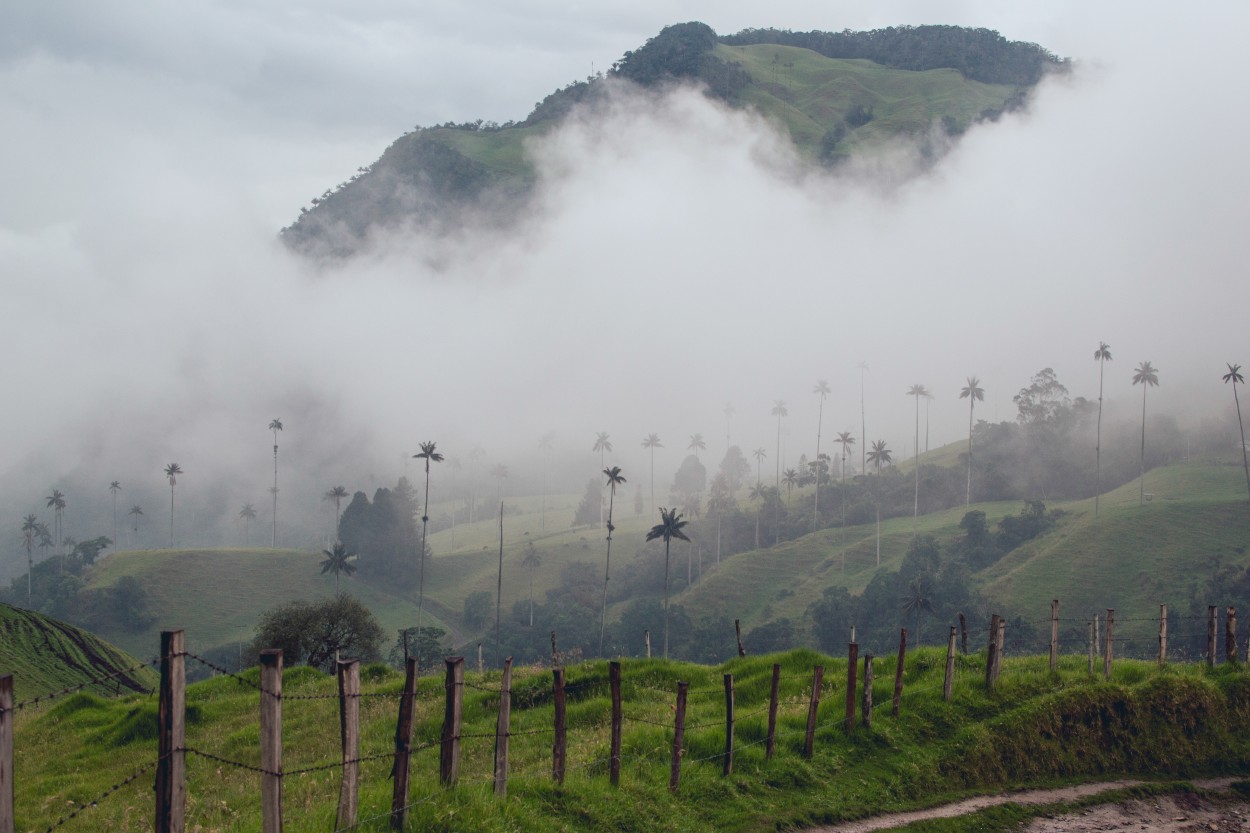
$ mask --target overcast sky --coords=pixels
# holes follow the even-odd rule
[[[241,499],[263,496],[271,418],[287,420],[283,440],[321,487],[363,477],[428,438],[455,452],[480,442],[494,461],[521,463],[546,430],[569,452],[588,452],[596,431],[608,430],[637,466],[642,435],[659,431],[675,462],[694,431],[724,442],[726,401],[738,409],[730,431],[745,448],[774,445],[773,400],[788,401],[787,460],[812,449],[819,377],[836,389],[825,407],[825,434],[859,427],[859,361],[868,360],[868,437],[909,449],[913,382],[931,389],[934,443],[958,439],[968,423],[958,389],[974,373],[987,389],[984,417],[1012,418],[1011,396],[1040,368],[1053,365],[1074,395],[1096,396],[1098,340],[1112,344],[1107,390],[1112,419],[1133,419],[1140,400],[1128,383],[1134,364],[1149,359],[1160,369],[1159,408],[1225,409],[1224,361],[1250,361],[1245,322],[1250,74],[1244,70],[1244,7],[1068,2],[710,2],[558,3],[539,0],[445,4],[375,0],[9,3],[0,13],[0,287],[5,304],[4,433],[0,462],[14,517],[61,478],[159,477],[171,459],[197,475],[242,475]],[[573,124],[532,150],[546,177],[537,210],[517,235],[436,242],[447,266],[432,274],[401,240],[395,250],[333,272],[318,272],[281,250],[275,235],[314,197],[371,162],[406,129],[445,121],[522,119],[547,93],[608,66],[668,24],[697,18],[724,34],[750,26],[834,30],[927,22],[983,26],[1076,59],[1077,73],[1042,87],[1028,112],[973,129],[932,173],[887,190],[864,178],[793,177],[787,145],[764,123],[686,92],[659,103],[622,100],[607,124]]]

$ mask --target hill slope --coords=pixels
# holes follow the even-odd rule
[[[789,134],[800,154],[814,163],[834,164],[853,155],[869,153],[890,140],[902,138],[920,142],[923,154],[939,154],[944,137],[956,136],[977,120],[994,117],[1023,103],[1025,92],[1047,71],[1065,65],[1037,45],[1008,42],[995,32],[939,26],[901,28],[859,33],[796,33],[756,29],[720,38],[703,23],[687,23],[668,27],[638,50],[627,53],[608,74],[573,83],[543,99],[523,122],[501,125],[479,122],[418,129],[397,139],[371,167],[317,199],[281,234],[290,247],[309,255],[350,256],[377,231],[410,226],[436,231],[465,222],[471,212],[474,220],[508,224],[530,196],[538,175],[524,145],[555,129],[575,108],[591,111],[609,101],[622,85],[658,91],[679,83],[700,84],[708,95],[734,107],[754,109]]]
[[[107,682],[90,686],[85,690],[110,695],[118,691],[147,691],[157,683],[156,674],[149,668],[134,668],[140,663],[137,659],[88,632],[34,612],[0,604],[0,672],[14,675],[15,701],[21,701],[80,684],[87,680],[114,674]],[[155,655],[157,651],[154,645],[144,656]]]

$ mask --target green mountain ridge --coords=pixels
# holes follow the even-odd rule
[[[1068,64],[1036,45],[1008,41],[990,30],[943,26],[897,27],[869,32],[789,32],[760,28],[720,37],[702,22],[669,26],[639,49],[625,54],[608,73],[570,84],[541,100],[524,121],[501,125],[481,121],[419,128],[398,138],[376,162],[314,200],[281,235],[289,247],[306,255],[344,257],[361,250],[377,234],[405,227],[435,232],[470,222],[508,226],[531,197],[539,177],[525,145],[555,129],[577,108],[600,120],[622,84],[656,92],[684,83],[700,84],[708,96],[729,106],[756,111],[791,137],[798,154],[814,166],[833,166],[851,158],[874,153],[893,140],[915,141],[926,159],[939,157],[944,145],[975,123],[1024,105],[1028,90],[1049,71],[1062,71]]]

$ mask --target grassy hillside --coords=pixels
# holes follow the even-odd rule
[[[511,768],[507,800],[495,799],[490,784],[499,674],[466,674],[461,779],[451,790],[437,784],[438,751],[443,709],[442,676],[424,677],[418,691],[409,829],[428,831],[757,831],[800,828],[892,810],[932,805],[961,795],[1124,775],[1178,778],[1210,773],[1241,773],[1250,762],[1250,741],[1241,727],[1250,708],[1250,677],[1242,667],[1205,668],[1121,661],[1110,683],[1086,675],[1079,657],[1065,658],[1057,675],[1047,672],[1045,658],[1008,659],[996,694],[984,691],[979,657],[958,660],[952,702],[941,699],[943,659],[935,649],[910,656],[899,718],[890,715],[894,659],[877,659],[873,698],[877,705],[871,729],[859,725],[849,737],[843,729],[846,660],[803,651],[737,660],[715,667],[652,660],[623,662],[624,728],[621,785],[614,790],[607,781],[609,695],[605,662],[587,663],[566,668],[569,691],[568,777],[561,788],[551,783],[551,674],[544,668],[518,668],[513,678]],[[155,703],[147,698],[104,699],[80,694],[39,715],[21,715],[16,735],[17,811],[22,829],[44,829],[77,808],[82,829],[135,829],[151,816],[151,775],[145,774],[93,806],[84,806],[155,757]],[[258,743],[255,689],[226,677],[189,686],[187,746],[254,767]],[[335,682],[310,669],[289,669],[284,684],[284,766],[287,772],[334,763],[340,754]],[[188,829],[248,832],[260,829],[256,773],[190,753],[187,766]],[[363,701],[361,816],[366,830],[384,830],[392,786],[388,777],[400,680],[394,671],[367,669]],[[340,773],[332,767],[284,779],[286,830],[332,830]],[[691,684],[681,786],[675,794],[668,791],[675,686],[678,679]],[[734,674],[738,718],[733,776],[722,777],[724,709],[722,674]],[[767,695],[773,662],[782,666],[776,755],[768,761],[764,753]],[[825,668],[813,758],[802,755],[812,665]]]
[[[136,658],[91,634],[40,614],[0,604],[0,673],[14,675],[15,700],[19,702],[108,675],[117,674],[106,682],[90,686],[86,690],[101,694],[110,694],[119,691],[152,689],[158,679],[150,667],[131,670],[140,663]],[[137,655],[146,658],[158,654],[159,642]]]

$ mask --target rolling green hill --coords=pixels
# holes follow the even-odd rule
[[[348,256],[376,232],[410,225],[436,231],[464,221],[468,212],[506,226],[521,211],[538,177],[525,144],[557,128],[574,109],[595,119],[622,84],[658,91],[677,83],[700,84],[707,95],[730,106],[754,110],[789,136],[800,156],[813,164],[834,165],[853,156],[870,154],[900,139],[918,143],[924,156],[939,156],[945,144],[978,120],[991,119],[1024,103],[1026,91],[1047,72],[1067,65],[1035,45],[1009,42],[990,31],[938,26],[909,27],[860,33],[800,33],[754,30],[720,38],[703,23],[686,23],[669,27],[615,64],[609,73],[571,84],[544,99],[523,122],[503,124],[476,122],[415,129],[396,140],[377,161],[349,181],[323,193],[281,235],[289,246],[308,255]]]
[[[158,680],[152,668],[138,667],[139,660],[90,633],[34,612],[0,604],[0,673],[14,675],[15,700],[19,702],[112,674],[107,681],[86,688],[90,692],[109,695],[119,691],[150,690]],[[155,643],[136,654],[147,657],[157,655],[159,644]]]

